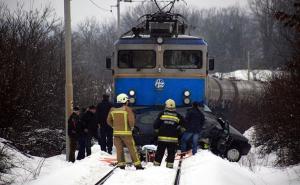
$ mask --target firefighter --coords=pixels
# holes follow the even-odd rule
[[[118,164],[116,165],[122,169],[125,169],[125,164],[126,166],[123,147],[126,146],[128,149],[130,153],[133,163],[137,170],[142,169],[144,169],[141,164],[136,148],[134,140],[133,141],[132,131],[134,127],[135,121],[135,117],[133,112],[131,108],[128,107],[128,102],[129,100],[127,95],[123,93],[117,96],[117,104],[113,107],[111,109],[108,115],[107,122],[113,129],[114,140],[114,144],[116,148],[117,156],[117,158]]]
[[[154,124],[154,130],[157,136],[158,143],[154,164],[156,166],[160,166],[166,148],[168,153],[166,161],[167,162],[166,167],[169,168],[173,168],[173,165],[176,152],[178,143],[178,137],[181,133],[185,131],[184,127],[182,126],[184,121],[183,117],[178,113],[176,111],[176,105],[174,100],[170,99],[168,99],[165,103],[165,110],[160,113],[157,118]]]

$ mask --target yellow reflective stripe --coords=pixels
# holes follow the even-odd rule
[[[116,135],[132,135],[132,132],[130,131],[113,131],[113,134]]]
[[[135,167],[137,165],[141,165],[141,161],[139,160],[139,156],[137,151],[134,139],[132,137],[132,141],[134,152],[137,160],[138,161],[134,162]]]
[[[127,116],[128,115],[127,111],[125,115],[124,113],[124,117],[125,131],[129,130],[128,129],[128,124],[127,119],[128,121]]]
[[[163,120],[170,120],[174,121],[178,123],[180,121],[178,117],[174,116],[166,115],[162,115],[160,118]]]
[[[157,138],[161,139],[170,140],[178,141],[178,138],[174,137],[170,137],[160,136]]]
[[[159,141],[163,141],[176,142],[178,141],[178,138],[172,137],[159,136],[158,139]]]
[[[141,163],[142,162],[138,161],[134,163],[134,167],[135,166],[141,165]]]
[[[112,120],[114,120],[114,117],[113,112],[110,113],[112,117]]]
[[[113,110],[112,113],[118,113],[127,114],[127,111],[121,110]]]

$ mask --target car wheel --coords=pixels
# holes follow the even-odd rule
[[[229,148],[231,149],[227,150],[226,155],[226,157],[229,161],[234,162],[238,162],[240,160],[241,156],[241,154],[239,150],[235,148]]]

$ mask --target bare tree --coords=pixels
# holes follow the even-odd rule
[[[75,100],[76,104],[83,106],[87,106],[98,103],[101,99],[103,93],[106,93],[107,86],[111,86],[111,71],[105,69],[105,58],[111,56],[113,51],[113,44],[116,40],[117,36],[116,28],[113,23],[106,24],[108,23],[101,24],[97,22],[95,18],[86,19],[86,20],[78,25],[78,30],[73,34],[74,72],[74,84]]]
[[[40,128],[62,128],[63,117],[64,113],[63,107],[64,103],[64,75],[63,56],[63,33],[61,28],[50,7],[40,11],[36,10],[28,11],[24,11],[21,6],[14,12],[10,12],[2,3],[0,10],[1,17],[0,22],[0,105],[1,109],[0,118],[1,125],[0,132],[0,137],[7,138],[13,140],[18,147],[29,147],[26,143],[28,133]]]
[[[300,92],[300,57],[299,53],[293,53],[285,67],[285,72],[279,75],[273,77],[266,89],[263,97],[260,103],[258,104],[259,108],[256,112],[256,118],[252,119],[256,122],[255,131],[255,140],[257,145],[261,146],[261,153],[263,154],[276,153],[278,157],[277,164],[283,166],[298,164],[300,161],[300,135],[299,137],[300,128],[299,124],[300,120],[300,100],[299,96]],[[285,25],[287,30],[288,29],[294,30],[297,37],[292,41],[295,51],[300,50],[300,41],[299,36],[300,32],[298,25],[300,25],[300,20],[299,7],[300,2],[295,1],[295,11],[289,12],[282,11],[281,9],[276,9],[271,18],[275,18]]]

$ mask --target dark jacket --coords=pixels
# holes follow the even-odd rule
[[[187,129],[186,132],[196,133],[200,133],[202,129],[202,128],[205,118],[202,112],[198,108],[194,108],[194,107],[190,109],[189,109],[186,114],[186,118],[185,116],[186,121],[185,128]]]
[[[182,116],[178,113],[175,111],[165,110],[159,114],[154,124],[154,129],[158,136],[158,141],[168,142],[172,142],[177,143],[179,135],[185,130],[183,126],[184,120]]]
[[[100,127],[106,127],[108,126],[107,121],[108,114],[113,105],[107,100],[102,100],[102,102],[97,105],[96,113],[97,119],[97,123],[100,124]]]
[[[83,115],[80,122],[80,134],[82,135],[97,136],[97,130],[98,128],[97,123],[96,116],[93,112],[89,111],[86,111]],[[85,132],[86,128],[88,131],[89,132]]]
[[[78,131],[79,126],[80,122],[79,124],[80,119],[78,114],[77,116],[77,114],[73,112],[69,118],[68,121],[68,135],[73,138],[77,138],[78,136]]]

